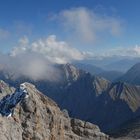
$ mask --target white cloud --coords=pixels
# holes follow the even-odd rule
[[[120,49],[119,53],[120,51],[120,55],[125,56],[138,57],[140,57],[140,46],[136,45],[133,47],[131,47],[126,49],[124,48],[125,49]]]
[[[75,35],[77,37],[82,40],[86,41],[87,42],[96,41],[99,36],[100,33],[106,33],[110,34],[114,36],[121,34],[122,30],[121,26],[121,22],[120,20],[116,18],[98,14],[93,11],[83,7],[78,7],[80,8],[74,8],[67,10],[62,11],[56,16],[55,17],[59,18],[61,22],[67,30],[72,31]]]
[[[135,47],[126,47],[128,48],[123,47],[119,47],[115,49],[111,49],[106,52],[105,52],[101,54],[100,55],[100,56],[105,57],[117,56],[130,57],[140,57],[140,46],[138,45],[133,46]]]
[[[29,43],[29,41],[27,37],[25,36],[19,39],[19,43],[18,46],[14,47],[12,51],[10,53],[11,56],[14,56],[22,54],[22,53],[27,51]]]
[[[9,31],[4,29],[0,28],[0,39],[7,39],[5,38],[9,37],[10,33]]]
[[[40,39],[30,43],[29,39],[25,36],[19,40],[17,47],[13,48],[13,49],[10,54],[11,55],[0,55],[0,70],[2,70],[7,73],[13,79],[19,78],[20,76],[24,76],[25,78],[29,78],[33,80],[44,80],[56,81],[60,79],[61,72],[60,71],[56,65],[57,64],[64,64],[70,62],[74,60],[83,60],[86,55],[87,54],[81,52],[76,49],[69,46],[66,42],[57,40],[55,35],[50,35],[48,38],[44,39]]]
[[[140,46],[136,45],[133,50],[134,50],[135,54],[140,56]]]
[[[24,78],[28,78],[36,81],[37,80],[41,80],[58,81],[60,78],[60,73],[59,69],[54,66],[53,64],[48,61],[41,55],[35,53],[27,52],[28,53],[23,53],[19,55],[15,56],[11,56],[4,54],[6,55],[0,55],[0,70],[2,70],[8,77],[12,79],[16,79],[23,76]]]
[[[50,35],[48,38],[44,39],[40,39],[29,44],[29,40],[25,37],[21,39],[20,40],[19,46],[14,48],[11,53],[12,56],[16,56],[20,54],[29,52],[34,53],[40,54],[45,57],[45,58],[51,62],[55,63],[62,64],[69,62],[71,62],[73,60],[79,60],[84,59],[84,54],[78,50],[69,46],[66,42],[62,41],[57,41],[56,36],[54,35]]]
[[[19,45],[20,43],[23,47],[24,46],[28,45],[29,41],[29,39],[25,36],[19,39]]]

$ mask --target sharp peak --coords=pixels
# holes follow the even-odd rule
[[[78,69],[75,65],[70,63],[63,64],[64,67],[73,67],[77,69]]]

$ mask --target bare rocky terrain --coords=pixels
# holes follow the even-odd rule
[[[28,92],[29,96],[20,101],[14,109],[14,113],[13,113],[12,117],[0,116],[0,139],[3,140],[109,140],[109,136],[101,132],[98,126],[94,125],[94,124],[76,119],[70,118],[66,110],[65,111],[61,111],[55,102],[37,90],[34,85],[27,83],[25,83],[26,89]],[[1,92],[0,96],[1,100],[5,95],[10,94],[15,90],[14,88],[10,88],[7,84],[2,81],[0,83],[0,88]]]

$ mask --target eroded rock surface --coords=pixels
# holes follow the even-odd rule
[[[8,118],[3,116],[0,116],[0,136],[2,140],[55,140],[109,140],[109,137],[100,131],[100,129],[96,125],[76,119],[70,119],[66,111],[62,112],[59,108],[56,103],[46,96],[44,95],[36,89],[34,85],[27,83],[25,83],[26,89],[28,93],[28,98],[25,98],[20,101],[17,105],[14,110],[13,117]]]

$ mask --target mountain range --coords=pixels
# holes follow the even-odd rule
[[[125,73],[120,71],[114,70],[104,70],[104,69],[97,66],[91,64],[81,63],[75,63],[74,65],[78,68],[88,72],[92,74],[93,75],[100,76],[98,77],[103,77],[108,80],[113,82],[114,81],[119,78]]]
[[[108,134],[113,134],[113,132],[119,131],[118,129],[124,124],[133,120],[140,117],[140,86],[137,86],[118,81],[112,82],[101,77],[95,76],[83,70],[81,70],[70,64],[64,65],[58,65],[61,72],[62,77],[60,82],[55,82],[43,80],[41,81],[33,81],[29,79],[25,79],[24,77],[19,79],[13,80],[9,78],[2,73],[1,76],[2,79],[7,82],[11,85],[17,87],[21,82],[27,81],[32,83],[42,92],[57,102],[61,109],[67,109],[71,117],[75,117],[95,124],[99,126],[103,132],[105,132]],[[134,137],[139,137],[138,134]]]
[[[129,83],[135,85],[140,85],[140,63],[137,63],[129,69],[125,74],[121,76],[118,80]]]
[[[93,65],[106,71],[116,71],[123,72],[123,73],[127,71],[129,69],[134,65],[135,65],[135,64],[140,62],[140,58],[138,57],[132,57],[118,56],[112,55],[114,56],[103,57],[103,56],[98,58],[97,56],[97,58],[95,57],[88,59],[87,59],[80,61],[80,63],[88,65],[87,64]]]

